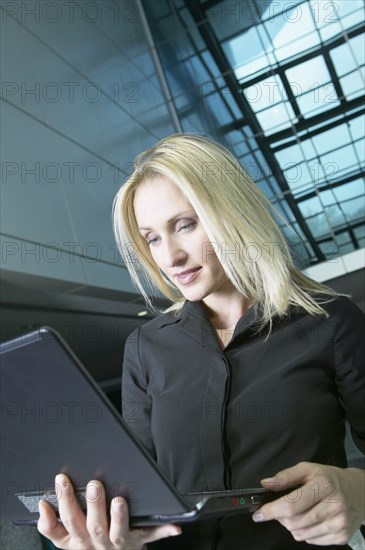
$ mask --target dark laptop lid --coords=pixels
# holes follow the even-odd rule
[[[38,517],[37,495],[54,490],[54,477],[59,471],[69,475],[78,489],[82,490],[90,479],[98,479],[105,484],[108,500],[117,495],[123,495],[128,499],[131,515],[142,516],[173,514],[182,514],[190,509],[157,467],[153,460],[129,431],[116,411],[59,335],[49,328],[43,328],[25,336],[1,345],[1,471],[1,515],[3,519],[24,520]]]

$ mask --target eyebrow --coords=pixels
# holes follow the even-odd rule
[[[191,209],[192,210],[185,211],[177,214],[168,220],[167,220],[166,224],[169,225],[173,222],[178,218],[186,216],[188,214],[192,214],[196,215],[196,213],[195,211]],[[153,228],[147,227],[139,227],[137,228],[141,231],[151,230]]]

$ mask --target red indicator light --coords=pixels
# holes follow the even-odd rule
[[[232,505],[234,506],[238,506],[239,502],[240,501],[236,498],[235,497],[232,501]]]

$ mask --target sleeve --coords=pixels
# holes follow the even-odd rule
[[[348,298],[343,298],[338,301],[338,310],[335,316],[334,328],[335,344],[336,378],[337,387],[341,404],[346,412],[346,416],[350,425],[354,443],[365,455],[365,426],[364,422],[365,414],[365,321],[363,312],[352,302]]]
[[[129,336],[125,345],[122,372],[122,416],[129,428],[136,436],[152,457],[156,459],[156,455],[153,442],[151,430],[151,419],[152,401],[147,392],[147,385],[140,360],[139,349],[140,328],[136,328]]]

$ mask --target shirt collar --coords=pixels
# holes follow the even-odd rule
[[[184,305],[179,313],[171,312],[161,316],[158,326],[160,328],[174,324],[178,324],[178,329],[188,334],[194,339],[206,346],[221,350],[215,331],[210,322],[207,311],[200,301],[195,302],[185,301]],[[240,334],[244,333],[251,328],[256,328],[260,317],[260,308],[252,307],[245,312],[239,320],[235,328],[231,342]]]

